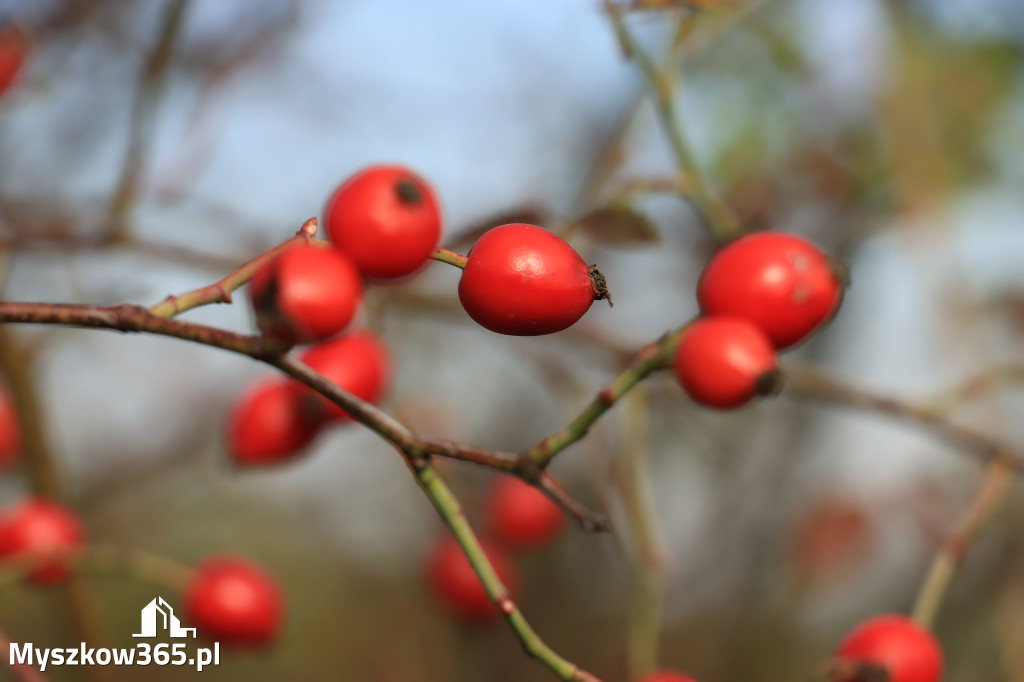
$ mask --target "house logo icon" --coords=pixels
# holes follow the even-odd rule
[[[158,596],[147,604],[141,611],[141,633],[132,635],[135,637],[156,637],[158,626],[158,612],[162,617],[162,627],[169,632],[169,636],[173,638],[187,638],[190,632],[194,639],[196,634],[196,628],[182,628],[179,619],[173,614],[173,608]]]

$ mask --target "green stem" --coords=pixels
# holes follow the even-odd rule
[[[430,257],[434,260],[446,263],[460,269],[465,269],[467,262],[467,257],[450,250],[442,248],[435,248]]]
[[[706,221],[714,236],[720,241],[728,241],[741,235],[741,228],[738,218],[726,205],[715,196],[699,166],[679,123],[676,109],[673,74],[660,68],[639,44],[628,28],[621,10],[612,0],[604,0],[605,9],[612,23],[617,38],[625,55],[632,60],[648,85],[662,127],[669,140],[678,168],[688,180],[688,190],[686,194]]]
[[[529,655],[541,661],[561,679],[576,682],[600,682],[596,677],[560,656],[545,643],[531,627],[513,600],[508,590],[489,561],[465,516],[458,501],[428,459],[403,453],[415,473],[420,485],[454,535],[491,599],[499,609]]]
[[[1013,481],[1014,470],[1010,461],[999,459],[990,464],[973,500],[936,556],[919,593],[913,611],[913,618],[926,628],[931,627],[951,584],[956,571],[973,540],[982,532],[1005,499]]]
[[[541,469],[547,467],[555,456],[571,445],[582,439],[598,419],[615,405],[617,401],[652,373],[670,366],[673,354],[681,335],[687,324],[641,350],[632,363],[609,384],[566,426],[545,438],[522,453],[522,459]]]
[[[634,586],[628,632],[627,667],[630,679],[636,679],[653,671],[658,665],[659,638],[664,594],[664,549],[655,511],[647,459],[649,424],[649,410],[645,391],[641,385],[624,400],[624,455],[620,460],[619,484],[634,543],[632,554]]]

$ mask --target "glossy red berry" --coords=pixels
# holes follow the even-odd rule
[[[558,236],[542,228],[526,224],[509,224],[493,228],[483,235],[470,250],[458,289],[460,301],[471,318],[483,327],[498,333],[521,336],[548,334],[568,328],[583,316],[594,301],[608,297],[603,278],[588,266],[574,249]]]
[[[705,406],[724,410],[739,407],[757,395],[773,391],[778,381],[775,352],[770,341],[760,328],[742,318],[722,316],[700,318],[684,330],[674,360],[674,372],[679,383],[693,401]]]
[[[300,454],[314,440],[323,422],[302,407],[302,403],[291,382],[274,379],[257,383],[244,393],[230,415],[227,435],[228,451],[233,461],[242,466],[263,466],[283,463]]]
[[[35,585],[48,585],[64,581],[69,575],[67,563],[85,545],[85,533],[76,516],[63,507],[41,498],[28,498],[17,504],[0,519],[0,558],[25,557],[33,567],[28,580]]]
[[[495,539],[510,549],[522,550],[538,548],[549,544],[559,537],[565,526],[565,517],[562,511],[537,488],[511,476],[505,476],[498,479],[491,492],[488,509],[491,532]]]
[[[828,257],[813,244],[797,236],[776,232],[760,232],[745,236],[727,245],[712,257],[698,282],[697,295],[701,310],[706,315],[730,315],[746,318],[763,329],[777,349],[789,347],[801,341],[831,317],[841,302],[843,286]]]
[[[7,91],[15,82],[22,69],[28,50],[28,41],[24,34],[14,25],[0,23],[0,95]]]
[[[501,614],[496,605],[492,603],[482,583],[455,539],[450,535],[443,535],[429,555],[427,562],[427,580],[430,587],[444,608],[456,616],[468,622],[478,623],[492,620]],[[517,577],[511,563],[499,547],[481,540],[484,551],[502,582],[511,593],[516,591]]]
[[[662,670],[650,673],[636,680],[636,682],[695,682],[692,678],[677,672],[665,670]]]
[[[376,403],[381,399],[390,381],[390,356],[384,343],[369,331],[359,330],[332,339],[311,348],[300,356],[301,360],[335,384],[365,401]],[[337,405],[303,385],[295,384],[305,408],[332,420],[345,419],[350,416]]]
[[[20,422],[16,408],[13,401],[6,391],[0,390],[0,470],[10,469],[17,464],[20,454],[22,441],[21,436]]]
[[[258,566],[243,558],[228,556],[216,556],[208,559],[199,565],[185,591],[184,598],[188,618],[197,628],[199,633],[213,640],[230,645],[256,647],[269,644],[277,637],[283,618],[282,598],[276,582]]]
[[[889,682],[939,682],[943,668],[943,657],[941,649],[933,635],[912,620],[902,615],[882,615],[867,620],[854,629],[841,643],[837,651],[837,657],[847,660],[873,664],[884,667],[889,675]]]
[[[290,248],[273,259],[255,274],[249,284],[250,299],[256,314],[257,325],[265,334],[272,335],[292,343],[309,343],[323,340],[335,335],[349,324],[357,312],[363,293],[362,281],[355,266],[348,257],[336,250],[307,245]]]
[[[400,166],[379,165],[367,168],[353,176],[337,189],[328,202],[325,219],[327,233],[337,247],[350,256],[362,273],[371,279],[391,279],[409,276],[422,267],[438,244],[441,233],[441,217],[439,203],[433,191],[426,181],[408,169]]]

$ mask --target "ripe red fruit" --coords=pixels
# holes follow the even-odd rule
[[[334,192],[327,205],[325,221],[328,235],[338,248],[349,255],[363,274],[371,279],[394,279],[412,274],[422,267],[438,244],[441,233],[441,218],[439,204],[433,191],[426,181],[408,169],[400,166],[377,165],[367,168],[351,177]]]
[[[20,454],[22,441],[21,436],[20,423],[15,405],[9,395],[0,388],[0,469],[11,469],[17,462]]]
[[[650,673],[636,680],[636,682],[695,682],[692,678],[673,671],[663,670]]]
[[[742,237],[724,247],[710,261],[698,281],[697,296],[701,311],[706,315],[732,315],[745,318],[761,327],[778,350],[796,344],[829,319],[842,301],[842,284],[827,256],[811,243],[793,235],[776,232],[759,232]]]
[[[300,360],[343,389],[366,401],[375,403],[380,400],[390,381],[390,358],[386,346],[373,334],[363,329],[340,336],[311,348],[300,356]],[[305,407],[318,415],[334,420],[349,418],[349,414],[327,399],[301,384],[294,384]]]
[[[768,393],[777,386],[778,378],[774,348],[761,329],[744,319],[736,317],[717,316],[698,319],[684,331],[674,358],[674,371],[679,384],[695,402],[708,407],[726,410],[742,406],[756,395]]]
[[[0,521],[0,558],[22,556],[29,560],[33,568],[29,575],[29,581],[36,585],[48,585],[64,581],[69,574],[66,564],[85,544],[85,534],[78,519],[65,508],[41,498],[28,498],[15,505]]]
[[[306,343],[324,340],[339,332],[351,322],[362,299],[363,287],[358,271],[349,258],[336,250],[305,245],[291,248],[278,255],[256,273],[249,283],[250,300],[256,313],[257,326],[266,334],[275,336],[292,343]]]
[[[836,656],[842,659],[879,665],[887,670],[890,682],[938,682],[942,674],[943,658],[941,650],[933,635],[912,620],[902,615],[882,615],[867,620],[854,629],[839,645]]]
[[[15,82],[23,66],[28,49],[28,41],[24,34],[14,25],[9,23],[0,25],[0,95],[7,91]]]
[[[542,228],[526,224],[509,224],[493,228],[483,235],[470,250],[458,289],[460,301],[471,318],[483,327],[498,333],[521,336],[548,334],[568,328],[584,315],[595,300],[608,298],[603,278],[596,270],[589,267],[572,247],[558,236]]]
[[[565,517],[561,510],[539,490],[519,479],[505,475],[497,481],[491,493],[488,508],[491,530],[494,537],[506,547],[519,550],[539,548],[552,542],[561,534],[565,524]]]
[[[258,383],[244,393],[230,415],[227,436],[229,454],[236,463],[243,466],[262,466],[284,463],[300,453],[314,440],[323,422],[304,410],[291,382],[275,379]]]
[[[455,616],[472,623],[480,623],[492,620],[500,614],[499,610],[490,599],[482,583],[454,537],[448,534],[440,538],[427,560],[427,579],[429,585],[443,606]],[[512,565],[500,548],[485,541],[481,541],[484,551],[502,582],[512,594],[516,589],[517,578]]]
[[[282,600],[280,592],[274,580],[255,564],[243,558],[228,556],[217,556],[207,559],[199,565],[185,591],[184,598],[188,618],[197,628],[199,633],[213,640],[231,645],[256,647],[268,644],[276,638],[282,623]]]

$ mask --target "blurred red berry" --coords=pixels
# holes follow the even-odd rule
[[[727,315],[745,318],[763,329],[778,350],[798,343],[831,317],[842,300],[842,284],[827,256],[811,243],[797,236],[776,232],[757,232],[743,237],[725,246],[711,258],[698,282],[697,295],[701,310],[705,315]]]
[[[249,292],[258,327],[266,334],[278,337],[292,343],[305,343],[321,341],[337,334],[351,322],[357,311],[363,295],[363,286],[357,269],[348,257],[335,250],[308,245],[290,248],[274,258],[255,274],[249,283]]]
[[[503,476],[497,480],[491,492],[488,509],[491,531],[495,539],[510,549],[520,550],[535,549],[549,544],[559,537],[564,528],[565,515],[543,492],[519,479],[509,476]]]
[[[0,95],[4,94],[15,82],[23,66],[29,47],[28,41],[23,32],[11,23],[0,23]]]
[[[291,382],[277,379],[256,383],[242,395],[229,417],[227,440],[229,453],[233,461],[242,466],[262,466],[283,463],[302,453],[315,438],[323,422],[304,410]]]
[[[366,277],[374,279],[391,279],[409,276],[422,267],[438,244],[441,233],[441,216],[438,200],[426,181],[408,169],[400,166],[377,165],[366,168],[349,179],[336,190],[328,202],[325,219],[327,232],[332,242],[352,259]]]
[[[938,682],[942,674],[943,658],[941,650],[934,636],[911,619],[901,615],[882,615],[867,620],[854,629],[840,644],[836,656],[841,659],[882,666],[889,673],[889,682]]]
[[[443,606],[454,615],[468,622],[480,623],[492,620],[501,613],[491,601],[483,585],[458,543],[452,535],[446,534],[439,539],[427,560],[427,579],[430,587]],[[499,547],[482,540],[484,552],[504,585],[512,593],[516,591],[517,577],[511,563]]]
[[[761,329],[748,321],[737,317],[716,316],[699,319],[684,330],[674,358],[674,371],[679,384],[696,403],[709,407],[726,410],[741,406],[756,396],[774,390],[778,377],[774,348]]]
[[[303,362],[343,389],[368,402],[375,403],[381,399],[390,381],[390,358],[386,347],[381,340],[368,331],[360,330],[343,335],[312,347],[299,357]],[[350,418],[348,414],[334,403],[301,384],[295,384],[300,397],[307,409],[333,420]]]
[[[6,391],[0,389],[0,470],[11,469],[17,464],[21,450],[22,442],[19,416],[13,401]]]
[[[549,334],[570,327],[587,312],[594,300],[607,297],[602,278],[591,270],[577,252],[560,237],[545,229],[533,225],[518,223],[495,227],[483,235],[469,252],[458,290],[461,303],[471,318],[483,327],[498,333],[521,336]]]
[[[199,633],[213,640],[229,645],[257,647],[269,644],[278,636],[283,620],[282,598],[276,582],[255,564],[243,558],[228,556],[215,556],[204,561],[197,567],[183,597],[189,620],[197,627]]]
[[[85,533],[77,517],[67,509],[42,498],[28,498],[18,503],[0,518],[0,558],[20,557],[28,560],[32,568],[28,580],[35,585],[47,585],[61,582],[69,576],[67,564],[85,545]]]

